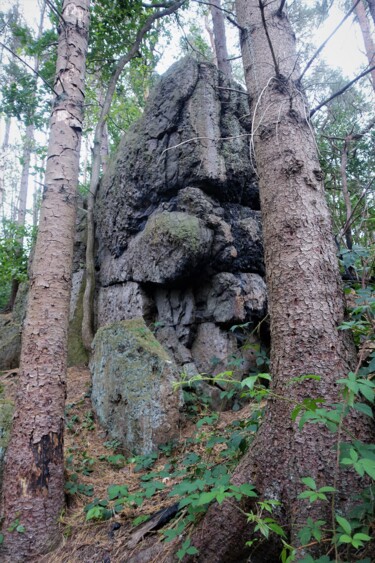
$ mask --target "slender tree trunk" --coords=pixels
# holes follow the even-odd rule
[[[2,146],[2,150],[6,150],[8,148],[9,142],[10,131],[11,123],[11,119],[10,117],[6,117],[5,120],[5,125],[4,136]]]
[[[26,128],[22,157],[22,167],[20,187],[18,204],[17,219],[17,224],[22,227],[25,225],[27,203],[28,187],[30,164],[34,140],[34,126],[31,122]]]
[[[221,0],[211,0],[211,4],[210,6],[213,25],[215,48],[218,69],[221,71],[228,80],[232,78],[232,71],[227,48],[225,25],[223,13],[221,9]]]
[[[22,168],[18,200],[17,215],[17,225],[21,228],[25,226],[26,218],[27,202],[29,182],[29,175],[31,156],[34,143],[34,131],[35,127],[31,119],[26,127],[22,158]],[[13,278],[11,286],[11,294],[7,305],[6,310],[12,311],[14,306],[19,286],[19,281]],[[41,11],[37,37],[40,38],[42,34],[45,10],[46,5],[44,1]],[[34,61],[34,70],[37,74],[40,64],[39,56],[35,56]],[[24,238],[22,234],[17,241],[22,249]],[[35,94],[33,96],[35,99]]]
[[[370,27],[366,12],[365,6],[362,0],[355,6],[355,11],[361,31],[364,43],[366,54],[368,61],[370,67],[374,66],[375,62],[375,46],[372,33]],[[371,77],[372,85],[375,92],[375,70],[371,70]],[[353,5],[357,1],[353,0]]]
[[[101,165],[101,147],[106,124],[117,82],[125,66],[137,53],[144,36],[150,31],[155,21],[176,11],[186,0],[178,0],[164,9],[155,11],[146,21],[144,25],[138,32],[133,45],[129,51],[119,59],[112,75],[105,95],[98,122],[95,131],[92,155],[92,167],[90,185],[87,204],[87,231],[86,254],[86,281],[83,302],[82,340],[86,349],[90,352],[92,340],[94,336],[93,317],[93,301],[95,285],[94,240],[94,208],[96,193],[99,185]]]
[[[5,191],[4,175],[6,167],[7,151],[9,144],[9,140],[11,121],[10,117],[5,117],[5,127],[0,158],[0,210],[4,215]]]
[[[38,235],[30,280],[28,307],[23,333],[18,393],[11,437],[6,456],[3,487],[4,537],[3,560],[16,561],[29,560],[51,549],[59,539],[58,519],[64,503],[64,482],[63,441],[67,337],[76,201],[76,190],[78,179],[80,144],[83,118],[84,80],[89,18],[89,0],[64,0],[58,48],[55,88],[57,95],[54,101],[50,124],[50,133],[43,201]],[[24,529],[23,533],[9,531],[9,526],[17,520]]]
[[[216,53],[215,43],[213,31],[209,24],[209,19],[207,15],[205,17],[205,28],[209,36],[210,43],[213,55],[214,64],[218,67],[218,63]]]
[[[345,139],[341,155],[340,169],[341,175],[341,183],[345,206],[346,216],[346,223],[345,238],[348,250],[352,250],[353,246],[353,240],[350,222],[352,214],[352,209],[349,191],[348,188],[347,175],[346,171],[347,167],[349,144],[349,140]]]
[[[331,504],[318,502],[312,504],[297,498],[304,488],[300,478],[309,476],[315,480],[318,487],[328,485],[341,488],[333,506],[344,513],[359,485],[355,476],[348,471],[339,471],[337,460],[337,435],[318,425],[305,424],[301,430],[291,418],[292,407],[305,399],[322,397],[329,405],[339,400],[336,380],[347,375],[355,354],[338,329],[344,317],[343,299],[329,212],[326,204],[321,172],[305,98],[300,86],[294,35],[285,13],[277,10],[279,3],[264,3],[258,0],[236,0],[238,22],[243,29],[241,43],[246,81],[252,104],[253,146],[259,179],[272,341],[271,366],[273,381],[264,419],[249,453],[243,458],[232,478],[233,484],[254,483],[261,498],[277,500],[282,506],[273,513],[289,535],[289,540],[296,547],[301,546],[297,534],[309,517],[314,520],[323,519],[331,528],[333,515]],[[198,559],[200,563],[240,561],[244,556],[244,543],[254,538],[252,528],[239,508],[246,512],[254,508],[254,504],[239,505],[232,501],[212,506],[193,537],[193,542],[200,552]],[[271,536],[251,557],[252,562],[274,562],[280,558],[280,546]],[[365,440],[371,432],[359,419],[347,422],[353,434]],[[309,379],[293,384],[293,379],[309,374],[320,375],[320,381]],[[305,556],[302,549],[297,555]]]

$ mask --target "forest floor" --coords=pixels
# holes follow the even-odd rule
[[[175,549],[174,540],[182,536],[177,533],[179,522],[184,515],[180,512],[159,531],[152,530],[143,537],[137,538],[138,531],[142,537],[142,522],[158,511],[179,502],[183,496],[170,496],[171,490],[184,480],[205,477],[230,472],[244,451],[249,431],[248,421],[253,409],[249,404],[237,412],[231,411],[213,413],[203,406],[195,407],[195,413],[186,413],[182,421],[179,440],[174,444],[168,444],[157,453],[146,456],[137,456],[123,450],[120,444],[110,438],[97,422],[90,400],[90,371],[83,367],[73,367],[68,370],[68,383],[66,407],[65,458],[66,474],[66,508],[60,519],[62,536],[62,542],[56,550],[38,561],[38,563],[144,563],[172,561],[172,553]],[[188,537],[189,527],[181,532],[184,538]],[[126,501],[116,506],[125,493]]]

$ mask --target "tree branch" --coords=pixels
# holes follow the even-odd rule
[[[322,102],[312,110],[311,109],[310,114],[309,113],[310,118],[319,110],[324,106],[326,105],[335,98],[339,96],[345,92],[348,89],[356,82],[374,70],[375,70],[375,66],[372,66],[365,71],[349,82],[341,89]]]
[[[45,0],[46,4],[50,9],[65,26],[65,22],[66,23],[62,15],[53,4],[49,0]]]
[[[51,90],[53,91],[56,96],[58,96],[58,94],[54,89],[43,77],[43,76],[30,65],[16,54],[14,51],[1,42],[0,41],[0,45],[4,48],[15,57],[23,64],[29,68],[32,72],[34,74],[41,79],[46,86]]]
[[[261,16],[263,25],[267,39],[271,53],[272,58],[274,63],[276,76],[279,76],[280,72],[279,73],[279,68],[271,40],[268,31],[268,27],[266,21],[264,10],[265,6],[262,0],[258,0],[259,2],[259,7],[261,12]]]
[[[282,13],[286,2],[286,0],[281,0],[280,5],[277,11],[277,15],[278,17],[282,17]]]
[[[301,81],[303,77],[312,64],[313,62],[320,53],[324,48],[329,41],[341,26],[346,20],[353,12],[358,4],[361,0],[357,0],[356,2],[349,11],[342,19],[332,32],[327,38],[320,46],[309,61],[304,69],[301,74],[299,80]]]

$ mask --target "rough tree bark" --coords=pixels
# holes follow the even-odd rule
[[[142,28],[138,32],[133,45],[130,50],[119,59],[111,77],[104,99],[101,109],[99,119],[95,129],[94,140],[92,154],[92,168],[87,205],[87,231],[86,254],[86,281],[83,302],[82,340],[86,349],[90,352],[92,340],[94,336],[93,317],[93,298],[95,286],[94,241],[94,209],[96,193],[99,185],[101,166],[101,150],[106,124],[117,82],[124,68],[132,58],[136,56],[144,36],[150,31],[155,21],[163,17],[174,13],[178,8],[184,4],[186,0],[180,0],[163,4],[164,9],[155,11],[146,21]]]
[[[280,2],[263,2],[259,0],[236,0],[238,23],[242,28],[241,45],[247,86],[251,99],[253,131],[253,146],[259,179],[272,341],[271,366],[273,381],[264,419],[249,452],[240,463],[232,478],[233,484],[254,483],[260,498],[279,500],[283,505],[274,515],[285,528],[293,545],[300,546],[297,532],[306,522],[308,517],[325,520],[330,528],[332,521],[332,506],[328,503],[309,503],[296,497],[305,488],[299,479],[310,475],[319,486],[340,484],[340,493],[335,500],[336,507],[345,512],[346,504],[359,486],[352,473],[339,471],[337,466],[336,435],[317,425],[305,424],[301,431],[291,419],[292,406],[308,398],[323,397],[328,404],[338,401],[337,378],[346,376],[354,356],[352,347],[344,339],[338,328],[343,319],[344,307],[330,217],[325,198],[323,180],[305,98],[301,90],[294,35],[285,12],[279,9]],[[245,542],[252,537],[252,528],[234,500],[211,507],[192,539],[199,552],[199,563],[243,561]],[[251,562],[278,561],[281,547],[272,537],[251,555]],[[366,440],[370,432],[359,417],[348,422],[354,435]],[[292,384],[291,379],[308,374],[321,376],[321,381],[310,379]],[[242,504],[242,510],[249,511],[251,504]]]
[[[29,560],[51,549],[59,539],[58,518],[64,503],[64,482],[63,441],[67,337],[76,201],[76,190],[78,178],[80,145],[83,115],[85,62],[87,47],[89,16],[89,0],[64,0],[61,15],[56,74],[54,86],[56,93],[52,111],[46,173],[40,222],[31,275],[27,314],[23,331],[18,393],[10,443],[6,455],[3,487],[4,541],[2,548],[2,560],[15,561]],[[9,527],[17,520],[23,528],[23,533],[9,531]]]
[[[370,13],[372,17],[374,25],[375,25],[375,0],[367,0],[367,3],[369,7]]]
[[[367,59],[368,59],[369,67],[373,67],[375,63],[375,46],[372,33],[370,27],[366,12],[366,8],[362,0],[355,7],[355,11],[361,31],[364,43]],[[371,80],[374,91],[375,91],[375,70],[371,70]],[[353,6],[357,3],[353,0]]]
[[[218,69],[223,73],[226,78],[231,79],[232,75],[231,62],[230,64],[227,48],[225,25],[223,14],[221,7],[221,0],[211,0],[210,7],[213,24],[215,51]]]

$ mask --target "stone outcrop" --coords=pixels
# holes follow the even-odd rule
[[[242,349],[243,340],[229,330],[232,325],[247,323],[254,328],[266,312],[266,288],[263,279],[264,272],[258,190],[249,150],[250,125],[247,95],[237,83],[224,81],[214,66],[187,58],[177,63],[160,79],[150,97],[143,116],[124,136],[100,186],[96,203],[97,268],[98,273],[97,326],[102,328],[109,323],[141,317],[155,330],[156,337],[180,369],[192,375],[200,372],[215,373],[228,369],[228,360],[236,359],[238,378],[255,365],[253,356]]]
[[[12,369],[18,367],[21,347],[21,338],[22,324],[26,313],[28,290],[28,283],[22,283],[19,287],[14,307],[12,313],[0,314],[0,371]]]
[[[116,322],[99,329],[93,343],[93,354],[90,364],[92,375],[92,402],[100,422],[108,431],[112,438],[117,439],[131,452],[141,454],[148,454],[159,445],[178,437],[179,419],[179,408],[181,404],[181,391],[175,391],[173,387],[179,379],[177,367],[157,340],[141,319],[136,320]]]

